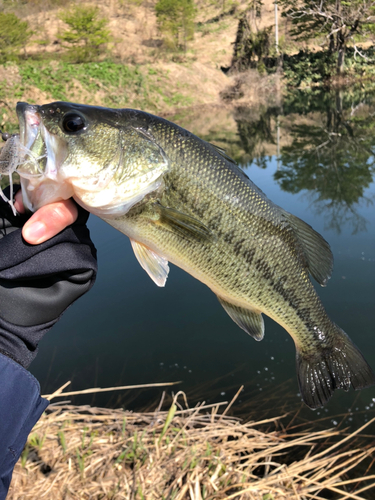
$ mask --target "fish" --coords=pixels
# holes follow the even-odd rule
[[[48,203],[72,197],[80,205],[129,237],[136,257],[142,267],[159,287],[165,286],[171,262],[211,288],[226,312],[235,323],[258,342],[264,338],[264,313],[288,331],[295,344],[297,377],[302,399],[312,410],[325,405],[337,389],[361,389],[374,385],[375,379],[373,372],[361,353],[342,329],[330,320],[314,288],[311,277],[324,287],[332,273],[333,259],[329,244],[308,224],[275,204],[263,193],[222,149],[203,140],[172,122],[139,110],[106,108],[65,102],[54,102],[42,105],[18,103],[16,108],[20,127],[19,142],[28,153],[18,162],[17,171],[20,176],[25,208],[34,211]]]

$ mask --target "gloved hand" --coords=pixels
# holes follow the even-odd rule
[[[79,206],[77,221],[49,240],[38,245],[30,245],[23,240],[21,230],[29,216],[21,215],[14,216],[8,204],[0,199],[0,352],[27,368],[36,355],[39,342],[43,336],[56,322],[65,309],[93,286],[97,273],[96,250],[91,240],[86,224],[89,214]]]

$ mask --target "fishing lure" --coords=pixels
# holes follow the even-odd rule
[[[25,177],[33,177],[42,175],[42,172],[39,167],[39,162],[47,155],[35,156],[29,149],[22,145],[19,134],[15,134],[11,135],[0,131],[3,140],[6,143],[0,151],[0,180],[5,175],[9,177],[10,193],[9,200],[5,195],[0,185],[0,197],[11,206],[14,215],[17,215],[13,200],[13,173],[22,165],[32,163],[34,168],[29,170],[37,172],[34,174],[24,174]]]

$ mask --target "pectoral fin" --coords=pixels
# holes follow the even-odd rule
[[[153,281],[160,287],[164,287],[168,276],[169,270],[168,261],[164,258],[154,252],[150,249],[144,245],[130,238],[133,250],[138,261],[141,266],[148,274]]]
[[[252,336],[255,340],[259,341],[263,339],[264,335],[264,322],[261,313],[249,310],[235,305],[230,303],[218,296],[217,297],[219,301],[227,313],[236,324],[247,333]]]
[[[172,208],[163,207],[160,203],[155,203],[154,206],[155,211],[160,215],[156,223],[163,226],[189,240],[194,239],[208,239],[212,237],[208,228],[198,220],[191,216]]]

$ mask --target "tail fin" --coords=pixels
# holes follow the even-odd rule
[[[335,329],[334,336],[335,340],[333,344],[330,348],[318,349],[315,354],[305,353],[297,349],[297,354],[296,358],[297,366],[297,373],[300,390],[303,399],[307,406],[313,409],[324,406],[332,396],[336,389],[343,389],[348,392],[350,385],[356,390],[365,388],[375,384],[375,377],[373,372],[361,353],[346,334],[337,325],[333,324]]]

